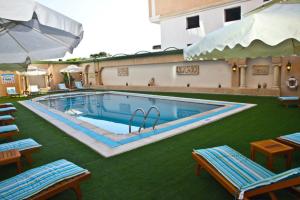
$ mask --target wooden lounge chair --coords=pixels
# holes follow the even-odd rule
[[[1,144],[0,145],[0,152],[12,150],[17,150],[22,154],[20,155],[24,156],[27,161],[27,162],[31,164],[33,161],[32,157],[32,153],[34,153],[38,151],[42,145],[41,145],[32,139],[22,139],[22,140]]]
[[[300,98],[297,96],[281,96],[283,97],[278,97],[279,100],[281,104],[287,107],[292,105],[299,106],[300,104]]]
[[[65,92],[71,91],[70,90],[70,89],[66,87],[65,83],[61,83],[59,84],[58,85],[58,91]]]
[[[78,166],[66,160],[60,160],[29,170],[9,179],[0,182],[0,199],[33,199],[35,200],[48,199],[59,193],[71,188],[76,193],[77,199],[82,199],[82,196],[80,188],[80,183],[85,180],[89,178],[91,175],[89,171]],[[42,176],[44,178],[39,178]],[[22,188],[21,190],[18,188]]]
[[[14,107],[15,106],[11,103],[2,103],[1,105],[0,103],[0,108]]]
[[[291,134],[283,136],[276,138],[276,140],[287,145],[292,147],[298,150],[300,150],[300,133],[293,133],[295,134]]]
[[[11,115],[17,111],[18,110],[14,107],[7,107],[5,108],[0,108],[0,115]]]
[[[37,85],[30,85],[29,88],[30,95],[36,95],[40,93],[40,90]]]
[[[229,192],[238,199],[248,200],[253,197],[263,194],[269,194],[273,200],[277,199],[273,191],[275,191],[300,185],[300,168],[296,168],[279,174],[275,174],[240,154],[234,150],[227,146],[214,147],[216,148],[194,150],[191,155],[197,163],[196,175],[199,175],[201,169],[204,169],[208,172]]]
[[[15,125],[6,125],[4,126],[0,126],[0,138],[4,138],[9,139],[11,140],[13,136],[19,133],[19,130],[17,126]]]
[[[14,123],[15,119],[13,116],[9,115],[0,115],[0,123],[1,127],[3,125],[9,125],[13,123]]]
[[[6,90],[7,90],[7,94],[11,97],[19,97],[22,95],[18,93],[17,92],[15,87],[7,87]]]

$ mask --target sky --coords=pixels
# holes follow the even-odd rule
[[[83,24],[84,36],[82,41],[72,54],[67,54],[64,58],[83,57],[89,57],[90,54],[97,53],[101,51],[107,52],[113,55],[115,54],[122,53],[131,54],[143,50],[151,51],[153,45],[157,45],[160,44],[160,29],[158,24],[154,24],[149,21],[148,6],[148,0],[66,0],[37,0],[38,2],[63,14]]]

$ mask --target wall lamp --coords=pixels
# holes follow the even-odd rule
[[[234,65],[232,67],[232,71],[235,72],[236,72],[238,67],[237,66],[235,62]]]
[[[288,72],[291,71],[292,67],[292,65],[290,61],[289,60],[286,66],[286,68]]]

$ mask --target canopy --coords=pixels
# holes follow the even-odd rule
[[[188,47],[184,51],[185,60],[207,60],[218,59],[241,58],[250,58],[274,56],[281,56],[300,55],[300,0],[285,1],[281,2],[275,0],[275,1],[260,8],[251,13],[240,21],[227,26],[208,34],[198,42]]]
[[[25,73],[24,71],[23,74],[23,75],[28,76],[36,76],[45,75],[47,74],[47,70],[39,68],[34,66],[30,66]]]
[[[60,70],[60,72],[65,73],[76,73],[84,71],[82,69],[82,68],[75,65],[69,65],[69,66],[65,68]]]
[[[27,58],[34,60],[40,60],[58,58],[64,56],[66,52],[72,53],[73,49],[79,44],[83,36],[83,29],[81,24],[59,13],[32,0],[0,0],[0,63],[24,63]]]

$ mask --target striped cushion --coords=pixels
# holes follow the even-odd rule
[[[0,108],[0,112],[14,111],[16,111],[16,108],[14,107],[7,107],[5,108]]]
[[[283,136],[279,137],[282,139],[290,141],[300,145],[300,132],[298,133],[296,133]]]
[[[10,120],[14,119],[14,117],[10,115],[2,115],[4,116],[0,116],[0,121],[3,121]]]
[[[221,146],[219,147],[205,149],[195,150],[196,153],[200,155],[204,158],[212,165],[229,181],[237,188],[239,189],[246,186],[269,177],[276,175],[275,174],[259,165],[251,160],[245,157],[236,151],[227,146]]]
[[[299,177],[300,175],[300,167],[293,169],[281,173],[265,179],[263,180],[261,180],[246,186],[242,188],[241,188],[240,192],[241,191],[239,195],[239,199],[243,199],[244,195],[245,192],[251,190],[251,189],[255,189],[264,186],[269,185],[273,183],[281,182],[281,181],[293,178]]]
[[[293,169],[276,175],[272,172],[259,165],[251,160],[245,157],[231,148],[227,146],[222,146],[218,147],[206,149],[193,150],[198,154],[207,160],[211,165],[215,167],[217,171],[221,174],[231,183],[237,188],[239,189],[238,199],[243,199],[244,195],[244,192],[277,182],[300,175],[300,168]]]
[[[16,200],[25,199],[30,197],[44,190],[57,183],[84,173],[88,171],[68,161],[64,160],[59,160],[27,171],[9,179],[0,182],[0,199],[5,200],[9,200],[13,199]]]
[[[7,125],[3,126],[0,126],[0,134],[3,133],[14,131],[19,131],[18,127],[15,125]]]
[[[23,151],[24,150],[33,148],[40,147],[42,146],[32,139],[22,139],[24,140],[20,140],[3,144],[0,144],[0,152],[6,151],[10,150],[15,149],[19,151]]]
[[[287,100],[299,100],[299,97],[295,96],[281,96],[283,97],[278,97],[279,100],[284,100],[282,101]]]

